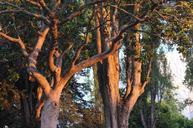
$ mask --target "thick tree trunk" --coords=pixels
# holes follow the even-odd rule
[[[128,107],[127,109],[124,105],[122,109],[120,109],[120,111],[118,121],[118,125],[119,127],[117,128],[128,128],[128,122],[130,115],[130,111],[128,109]]]
[[[130,115],[131,112],[137,100],[142,93],[144,89],[142,88],[144,87],[141,80],[141,69],[142,65],[141,58],[141,50],[140,37],[140,33],[136,33],[134,39],[135,37],[135,42],[129,45],[132,50],[133,55],[128,58],[130,58],[129,62],[130,63],[126,65],[131,65],[126,69],[132,70],[128,72],[131,74],[128,78],[129,83],[127,85],[126,93],[125,97],[121,98],[120,99],[119,86],[119,73],[120,75],[119,66],[119,56],[118,51],[115,53],[111,55],[105,60],[102,62],[98,64],[98,77],[100,88],[101,95],[103,100],[104,107],[105,121],[105,128],[128,128],[128,122]],[[112,46],[112,42],[108,39],[116,35],[119,29],[118,30],[119,23],[116,17],[117,17],[117,9],[111,9],[115,11],[112,11],[107,9],[101,8],[101,9],[96,11],[100,12],[101,11],[103,13],[96,13],[98,14],[96,18],[96,26],[98,26],[100,21],[101,22],[106,24],[101,29],[97,29],[97,44],[98,52],[104,51]],[[133,11],[138,14],[140,6],[137,3]],[[138,24],[133,27],[137,30],[141,29],[140,28],[140,24]],[[111,27],[111,23],[108,21],[112,21],[113,25],[112,29]],[[119,1],[115,0],[115,3]]]
[[[119,67],[118,60],[117,55],[118,57],[118,52],[113,56],[111,56],[101,64],[98,65],[98,74],[100,89],[101,94],[103,101],[104,106],[105,122],[105,127],[108,128],[118,128],[118,116],[119,98],[119,85],[118,87],[119,79]],[[109,77],[110,75],[111,79]]]
[[[109,103],[109,107],[105,107],[104,109],[105,115],[106,113],[105,120],[106,120],[105,124],[105,128],[128,128],[130,115],[133,108],[135,104],[136,103],[139,96],[139,95],[137,96],[131,96],[131,99],[126,103],[121,104],[123,105],[118,104],[121,106],[119,107],[120,108],[116,107],[116,111],[113,111],[114,110],[115,110],[111,104],[112,103]],[[112,110],[113,112],[115,113],[111,114]],[[106,104],[108,103],[104,104],[104,107]]]
[[[41,122],[41,128],[56,128],[58,123],[59,109],[59,101],[54,101],[50,99],[47,99],[44,104],[43,111],[42,109]]]

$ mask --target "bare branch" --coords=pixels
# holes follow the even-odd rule
[[[43,90],[47,97],[48,96],[49,96],[51,89],[51,88],[47,80],[44,76],[39,73],[35,71],[34,72],[33,70],[32,75],[37,81],[40,85],[40,86]]]
[[[121,46],[121,43],[117,43],[119,42],[115,43],[114,43],[111,48],[111,49],[101,53],[93,56],[85,60],[84,60],[78,64],[74,65],[76,66],[71,66],[64,75],[56,87],[55,91],[56,90],[60,92],[61,92],[64,87],[69,79],[77,72],[81,71],[81,70],[94,64],[106,58],[110,55],[117,51]]]
[[[117,42],[118,40],[122,39],[124,32],[128,30],[126,29],[128,29],[138,24],[139,23],[143,22],[148,18],[146,14],[146,13],[142,15],[141,18],[144,17],[142,21],[137,20],[137,21],[134,22],[129,24],[127,23],[121,27],[119,33],[117,34],[118,35],[110,39],[110,41],[111,39],[113,43]]]
[[[41,6],[38,2],[31,0],[27,0],[25,1],[31,4],[40,8],[41,8]]]
[[[39,4],[40,4],[42,8],[50,14],[51,14],[51,11],[47,6],[44,0],[39,0]]]
[[[67,22],[71,20],[76,17],[80,16],[81,15],[83,10],[87,7],[101,2],[103,1],[99,0],[95,0],[97,1],[91,2],[89,3],[80,7],[79,10],[76,11],[72,13],[67,17],[65,19],[62,23],[62,24]]]
[[[142,123],[144,127],[145,128],[147,128],[147,126],[144,114],[143,109],[140,109],[140,115]]]
[[[60,60],[58,64],[58,66],[61,66],[62,64],[62,62],[61,62],[65,54],[72,48],[73,44],[69,44],[67,48],[66,47],[66,51],[65,49],[61,55]]]
[[[119,7],[116,5],[110,5],[110,6],[120,10],[121,11],[130,16],[139,21],[144,21],[144,19],[132,14],[132,13],[129,12],[124,9]]]
[[[52,37],[53,41],[51,50],[50,51],[50,58],[49,56],[50,68],[53,73],[54,71],[55,79],[55,84],[57,84],[57,81],[58,83],[61,77],[60,74],[61,76],[61,69],[62,71],[61,67],[57,66],[59,65],[54,64],[54,57],[55,55],[58,62],[60,60],[60,56],[61,56],[59,51],[58,48],[58,21],[59,21],[55,13],[56,12],[51,11],[53,12],[50,14],[51,22],[52,20],[51,27]],[[62,64],[62,61],[61,62]]]
[[[39,37],[35,47],[32,53],[30,54],[29,59],[29,69],[28,67],[29,72],[31,72],[36,71],[37,73],[36,68],[37,58],[44,42],[46,38],[47,32],[48,34],[49,29],[47,26],[43,31]]]
[[[94,8],[91,16],[89,19],[89,22],[87,28],[87,31],[85,35],[84,33],[85,40],[84,44],[81,45],[78,49],[74,58],[72,62],[72,65],[73,67],[80,56],[80,54],[83,48],[89,43],[90,39],[88,33],[89,30],[88,29],[91,25],[91,22],[94,16]]]
[[[117,51],[122,45],[121,43],[114,43],[112,48],[111,49],[101,53],[93,56],[93,57],[88,58],[88,59],[81,62],[75,66],[77,70],[77,72],[78,72],[84,68],[88,67],[106,58],[110,55]]]
[[[57,67],[54,62],[54,55],[59,52],[58,49],[58,29],[57,24],[53,24],[52,28],[52,32],[53,42],[51,50],[50,49],[49,62],[50,69],[52,72],[56,72],[55,71]]]
[[[2,10],[0,11],[0,15],[8,13],[18,13],[22,11],[20,10],[15,10],[11,9],[13,10]]]
[[[71,20],[76,17],[81,15],[82,12],[81,11],[77,11],[75,12],[74,12],[67,17],[65,18],[64,22],[70,21]]]
[[[22,9],[20,7],[14,4],[7,2],[0,2],[1,5],[7,5],[13,7],[17,9]]]
[[[147,72],[146,79],[143,84],[142,87],[143,90],[149,82],[150,80],[150,76],[152,68],[152,56],[151,59],[149,61]]]
[[[52,50],[50,51],[49,60],[49,66],[51,71],[53,72],[55,77],[55,82],[54,80],[55,84],[59,81],[61,76],[60,77],[61,73],[61,67],[59,67],[59,66],[55,64],[54,60],[54,56],[57,51],[56,50]],[[59,57],[56,58],[59,59],[58,61],[60,61],[61,58]]]
[[[53,72],[55,72],[55,70],[58,70],[56,69],[62,66],[62,61],[65,54],[72,48],[72,44],[70,44],[67,49],[63,51],[63,52],[60,56],[58,62],[59,63],[55,65],[54,62],[54,57],[53,59],[54,53],[55,51],[50,52],[50,55],[49,58],[50,56],[49,61],[50,70]]]
[[[32,75],[38,82],[40,84],[46,95],[48,95],[51,89],[48,82],[47,82],[46,78],[39,73],[35,70],[33,70],[33,67],[36,68],[36,63],[37,57],[39,52],[36,49],[39,49],[40,50],[47,34],[49,30],[49,28],[46,28],[42,33],[39,38],[36,46],[35,46],[35,50],[30,54],[29,59],[29,66],[28,70]],[[11,37],[1,32],[0,31],[0,35],[4,38],[14,43],[18,44],[21,48],[25,50],[25,46],[22,40],[19,37],[18,39],[16,38]]]
[[[56,66],[54,63],[54,56],[55,50],[51,50],[50,52],[49,59],[49,66],[51,71],[54,72],[57,67]]]
[[[43,91],[41,87],[38,87],[37,90],[37,101],[38,101],[35,115],[36,120],[39,120],[40,118],[41,110],[44,104],[43,100],[42,99]]]
[[[86,45],[86,43],[85,43],[81,45],[78,49],[72,62],[72,66],[74,66],[77,60],[80,56],[80,54],[82,50]]]
[[[80,55],[80,54],[82,50],[89,42],[89,39],[88,32],[85,37],[85,43],[81,45],[78,49],[72,62],[72,66],[74,66],[77,60],[79,59]]]
[[[61,0],[56,0],[55,4],[52,10],[55,12],[58,8],[61,3]]]
[[[99,21],[100,17],[99,12],[100,14],[99,9],[97,5],[95,5],[95,19],[96,33],[96,37],[97,41],[96,39],[97,43],[97,49],[98,53],[101,53],[102,52],[101,43],[101,38],[100,25],[100,19]]]
[[[45,21],[46,24],[49,24],[50,23],[49,19],[44,16],[40,14],[30,12],[27,10],[18,6],[11,3],[5,2],[0,2],[1,5],[5,5],[10,6],[14,8],[17,8],[15,9],[2,10],[1,9],[0,14],[13,13],[20,13],[21,12],[30,16],[32,16],[38,19]]]
[[[37,58],[44,42],[45,42],[46,37],[47,33],[48,35],[49,29],[48,27],[45,27],[42,32],[39,37],[36,45],[32,53],[30,54],[29,59],[29,64],[28,71],[30,74],[31,75],[35,78],[40,85],[44,92],[45,92],[46,96],[50,96],[49,95],[51,88],[48,82],[44,76],[37,72],[36,67],[37,62]]]
[[[20,37],[16,38],[14,38],[10,36],[8,36],[8,35],[1,32],[0,31],[0,36],[7,40],[9,40],[11,42],[18,44],[19,46],[22,50],[24,56],[28,56],[28,54],[24,43],[21,39]]]
[[[61,77],[62,65],[63,55],[64,57],[65,53],[67,53],[72,47],[72,45],[69,45],[67,49],[61,54],[58,60],[58,64],[57,62],[55,73],[56,71],[55,76],[56,84],[60,81]]]
[[[42,34],[41,32],[39,38],[35,47],[35,49],[41,50],[43,44],[49,31],[49,27],[48,27],[44,28],[44,30],[42,32]]]

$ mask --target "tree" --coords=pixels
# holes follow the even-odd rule
[[[98,53],[109,47],[113,43],[109,42],[103,42],[110,36],[116,34],[116,31],[119,27],[124,21],[123,16],[128,17],[130,21],[141,21],[134,24],[130,29],[123,43],[126,48],[126,59],[125,63],[126,67],[126,79],[127,83],[124,89],[124,91],[120,91],[119,86],[119,75],[120,71],[119,60],[119,56],[118,51],[110,56],[106,59],[98,64],[98,75],[100,90],[103,100],[105,116],[105,127],[110,128],[124,128],[128,127],[128,121],[131,112],[133,108],[139,97],[143,94],[144,90],[150,79],[152,56],[148,51],[154,51],[156,47],[158,47],[161,41],[162,40],[169,44],[179,44],[190,37],[183,32],[180,34],[177,33],[185,27],[178,27],[179,25],[186,25],[190,23],[188,18],[181,17],[184,12],[182,12],[182,9],[191,10],[191,8],[183,5],[186,4],[191,6],[192,3],[185,2],[165,1],[123,1],[124,2],[116,1],[112,1],[120,4],[112,4],[111,8],[104,10],[99,5],[99,13],[102,9],[103,15],[99,15],[100,19],[99,22],[110,21],[114,24],[113,33],[108,26],[109,25],[105,26],[107,31],[105,32],[98,30],[97,36],[102,39],[98,41]],[[144,34],[149,34],[149,40],[143,43]],[[148,57],[144,59],[143,56],[143,52],[147,53]],[[178,21],[183,18],[185,22],[184,24]],[[146,64],[145,70],[141,67]],[[146,50],[146,45],[150,46]],[[147,31],[150,27],[151,31]],[[143,73],[146,75],[142,77]],[[154,37],[159,37],[159,41],[157,38]],[[120,16],[122,18],[116,18]],[[173,29],[177,27],[177,30]],[[145,14],[145,18],[143,17]]]
[[[175,88],[172,84],[171,81],[170,76],[171,78],[170,73],[168,70],[167,62],[164,54],[163,51],[157,55],[155,55],[153,60],[152,67],[152,76],[149,85],[146,89],[145,93],[140,97],[133,111],[131,116],[130,121],[129,127],[136,128],[166,128],[164,127],[173,128],[186,128],[191,127],[192,123],[192,121],[183,116],[181,113],[180,107],[177,101],[174,97],[175,95],[173,92]]]
[[[81,59],[81,52],[90,41],[90,35],[89,37],[88,32],[89,26],[84,34],[84,44],[79,44],[79,47],[72,50],[71,51],[75,53],[67,69],[63,70],[62,65],[62,61],[67,52],[69,52],[72,45],[67,45],[67,42],[63,51],[61,53],[58,45],[61,37],[60,32],[63,27],[59,27],[73,21],[71,20],[81,15],[82,12],[100,1],[90,2],[81,6],[79,6],[74,2],[69,1],[69,4],[63,1],[59,0],[54,1],[47,3],[43,0],[36,1],[36,0],[28,1],[30,0],[22,1],[13,1],[11,0],[6,2],[2,1],[0,3],[2,9],[0,12],[1,16],[15,17],[20,16],[25,16],[25,21],[21,20],[18,24],[15,19],[13,22],[17,29],[22,26],[21,22],[28,23],[30,30],[20,33],[16,29],[17,33],[12,32],[8,33],[4,26],[9,22],[3,22],[2,27],[0,34],[1,38],[1,42],[6,43],[10,43],[17,44],[20,48],[24,56],[27,63],[27,68],[30,80],[37,82],[40,87],[37,96],[38,96],[39,106],[37,109],[37,115],[39,118],[41,109],[42,109],[41,118],[41,128],[56,128],[57,124],[57,120],[59,111],[59,102],[62,91],[67,85],[71,78],[74,74],[80,71],[84,68],[88,67],[99,61],[106,58],[110,55],[114,53],[119,49],[121,45],[120,41],[123,37],[124,32],[133,25],[127,23],[117,31],[119,33],[112,37],[107,39],[112,42],[112,46],[100,53],[94,55],[85,59],[83,56]],[[40,68],[45,68],[49,66],[51,72],[54,77],[54,81],[51,83],[46,75],[48,73],[43,73],[37,68],[40,61],[40,52],[45,51],[43,50],[47,51],[46,55],[49,54],[48,59],[49,63],[48,63]],[[32,40],[25,38],[30,36],[37,38],[37,41]],[[63,17],[58,14],[62,14],[62,9],[66,9],[65,16]],[[35,46],[33,47],[34,43],[29,43],[27,44],[23,42],[35,42]],[[45,42],[49,44],[49,48],[45,46]],[[76,11],[72,10],[75,8],[79,8]],[[78,1],[80,5],[82,1]],[[74,8],[71,6],[69,5],[74,5]],[[5,14],[14,14],[12,15],[7,15]],[[97,29],[101,27],[100,24]],[[42,97],[46,97],[42,100]],[[72,7],[72,9],[68,8]],[[113,25],[111,24],[109,27]],[[70,39],[71,41],[74,39]],[[23,27],[27,28],[26,26]]]
[[[142,123],[144,128],[153,128],[157,127],[157,125],[161,111],[160,113],[161,105],[161,103],[169,99],[173,99],[173,95],[172,91],[176,88],[172,85],[171,80],[171,76],[167,62],[167,60],[162,50],[161,49],[158,55],[157,50],[154,54],[152,65],[152,76],[150,81],[148,85],[149,85],[146,89],[146,91],[140,99],[137,106],[140,110],[139,111]]]

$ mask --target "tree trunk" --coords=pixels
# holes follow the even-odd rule
[[[140,115],[142,124],[144,128],[147,128],[146,122],[143,110],[144,109],[140,109]]]
[[[98,74],[100,89],[101,94],[103,101],[104,106],[105,122],[105,127],[108,128],[118,128],[118,116],[119,98],[119,90],[118,86],[119,80],[119,68],[118,59],[116,58],[118,55],[118,51],[114,56],[110,56],[108,59],[103,62],[103,64],[98,64]],[[111,79],[109,77],[110,75]]]
[[[133,108],[135,104],[136,103],[139,96],[140,95],[136,96],[131,96],[131,100],[130,98],[129,102],[121,104],[116,104],[121,106],[117,107],[116,106],[116,111],[115,109],[111,103],[111,102],[107,105],[109,105],[108,107],[106,106],[107,102],[104,104],[105,120],[106,121],[105,124],[105,128],[128,128],[130,115]],[[114,112],[113,114],[110,112]],[[107,97],[106,99],[108,99]]]
[[[118,124],[119,128],[128,128],[128,122],[130,115],[130,111],[128,109],[128,107],[127,109],[124,105],[123,107],[124,108],[120,110]]]
[[[95,101],[94,99],[95,104],[95,108],[97,113],[96,113],[95,117],[96,116],[97,119],[99,115],[100,116],[99,119],[98,125],[99,123],[98,128],[103,128],[104,126],[103,127],[104,123],[103,108],[101,96],[99,92],[99,85],[97,71],[97,67],[96,63],[93,67],[94,81],[94,95]]]
[[[136,33],[134,39],[135,37],[135,42],[128,46],[130,46],[134,55],[130,56],[132,62],[129,62],[130,67],[127,69],[131,69],[130,73],[132,73],[132,77],[129,77],[130,84],[128,84],[128,88],[126,91],[127,95],[123,98],[120,98],[119,87],[119,73],[120,75],[119,66],[119,53],[118,51],[115,53],[111,55],[105,60],[100,63],[98,63],[98,77],[100,88],[101,95],[103,100],[104,107],[105,121],[105,128],[128,128],[128,120],[130,116],[130,114],[137,100],[142,93],[144,89],[143,88],[141,78],[141,69],[142,65],[141,58],[141,51],[140,36],[140,32]],[[113,43],[109,40],[111,37],[116,35],[119,29],[119,22],[117,19],[117,10],[113,8],[113,13],[112,11],[107,9],[101,8],[100,10],[96,10],[101,13],[97,13],[99,18],[97,19],[96,17],[96,26],[98,26],[100,21],[101,23],[105,23],[105,25],[101,29],[97,29],[97,44],[98,52],[105,51],[106,49],[110,49]],[[133,11],[138,14],[140,6],[137,3]],[[140,30],[140,24],[138,24],[133,27],[137,30]],[[113,25],[112,29],[111,27],[111,23],[108,21],[112,21]],[[119,2],[117,1],[115,0],[115,2]]]
[[[41,120],[41,128],[56,128],[58,123],[59,109],[59,101],[54,101],[50,99],[48,99],[44,101],[44,106],[42,111]]]
[[[155,106],[156,92],[156,85],[153,85],[151,88],[151,107],[150,105],[151,109],[150,113],[151,111],[150,116],[150,128],[154,128],[155,126],[155,120],[156,122],[155,115]]]

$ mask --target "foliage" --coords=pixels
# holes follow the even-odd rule
[[[143,128],[142,118],[143,118],[147,126],[145,127],[150,127],[151,116],[153,115],[153,121],[155,121],[155,127],[158,128],[183,128],[190,127],[191,125],[191,121],[186,118],[180,113],[181,111],[178,104],[176,99],[174,99],[174,94],[173,92],[175,89],[171,82],[171,76],[167,62],[166,58],[162,49],[159,48],[157,52],[155,53],[153,62],[152,66],[152,73],[150,82],[145,92],[139,100],[134,110],[131,115],[129,122],[131,122],[129,125],[134,128]]]
[[[99,111],[95,108],[95,104],[92,99],[91,94],[90,95],[92,89],[91,83],[90,81],[89,83],[90,76],[88,76],[90,69],[87,69],[83,70],[79,73],[74,76],[76,77],[73,77],[67,90],[63,92],[61,99],[61,106],[60,115],[59,119],[60,127],[69,128],[94,128],[101,127],[102,123],[100,118],[102,118],[101,115],[100,111]]]
[[[20,97],[21,92],[20,92],[14,87],[15,86],[9,83],[5,83],[7,82],[3,81],[1,82],[0,83],[0,127],[9,126],[7,127],[14,128],[20,128],[24,127],[24,123],[21,111],[20,112],[21,108]]]

